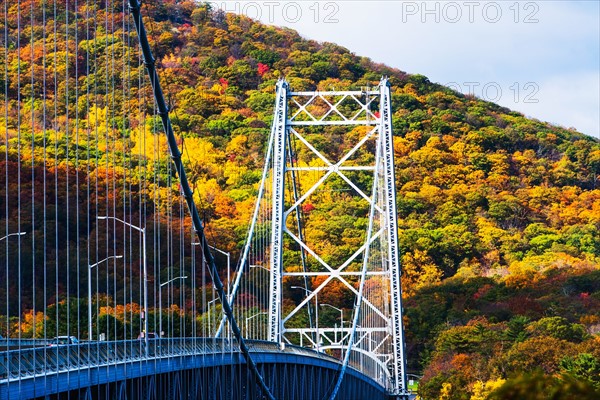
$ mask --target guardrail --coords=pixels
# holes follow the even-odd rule
[[[239,345],[227,339],[201,338],[163,338],[149,340],[148,354],[145,353],[145,342],[141,340],[103,341],[95,341],[85,342],[75,345],[61,345],[50,347],[46,344],[50,341],[25,344],[21,343],[20,347],[34,345],[38,347],[25,348],[5,351],[0,351],[0,382],[9,382],[13,380],[58,373],[71,370],[105,366],[125,362],[151,360],[162,358],[196,355],[204,355],[240,352]],[[285,353],[322,359],[339,363],[338,359],[323,353],[319,353],[306,348],[288,345],[282,350],[277,343],[248,340],[247,345],[251,353]]]
[[[0,341],[0,349],[13,347],[22,348],[46,346],[51,343],[52,339],[28,339],[22,338],[24,339],[8,338],[2,338]]]

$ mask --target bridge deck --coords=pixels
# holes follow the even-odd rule
[[[25,399],[67,392],[73,390],[132,379],[177,371],[241,364],[245,363],[237,345],[225,339],[199,338],[187,338],[183,339],[155,339],[149,341],[148,355],[146,357],[144,342],[139,340],[103,342],[85,342],[81,344],[52,347],[45,346],[0,352],[0,399]],[[334,357],[302,347],[288,345],[282,350],[277,344],[263,341],[247,341],[254,360],[258,364],[273,364],[306,365],[333,370],[339,369],[340,361]],[[352,368],[348,373],[383,394],[386,390],[375,381]]]

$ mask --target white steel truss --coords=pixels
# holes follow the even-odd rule
[[[276,104],[273,125],[274,155],[272,177],[273,175],[272,228],[270,262],[270,291],[269,296],[271,300],[269,314],[269,337],[270,341],[282,343],[282,336],[283,332],[281,316],[282,284],[281,274],[282,270],[283,236],[283,228],[285,224],[284,201],[286,153],[287,124],[287,101],[289,89],[288,83],[281,79],[277,84]]]
[[[354,352],[370,358],[377,370],[372,377],[387,387],[390,393],[398,398],[407,398],[402,312],[400,267],[397,225],[390,84],[384,77],[377,88],[355,91],[292,92],[285,80],[278,81],[272,136],[272,203],[269,297],[269,339],[279,343],[291,343],[290,335],[296,335],[302,344],[308,344],[318,350],[339,349],[346,352],[345,363],[353,363],[348,354]],[[364,241],[346,260],[335,265],[323,258],[288,220],[311,196],[315,196],[327,180],[336,179],[370,207],[370,217],[378,222],[369,224]],[[349,327],[333,327],[318,326],[318,297],[334,281],[339,281],[347,291],[355,296],[355,317]],[[364,135],[335,160],[311,141],[311,132],[320,129],[341,129],[345,126],[350,130],[360,126],[364,126]],[[313,287],[304,289],[306,295],[295,307],[282,307],[285,301],[284,280],[301,277],[322,279]],[[288,271],[284,265],[284,240],[290,241],[315,262],[310,269]],[[293,179],[286,180],[286,174],[303,173],[309,172],[321,175],[298,195],[294,186],[294,198],[286,197],[285,188]],[[307,307],[310,319],[313,302],[317,320],[316,327],[302,328],[287,326]],[[291,147],[291,141],[299,142],[314,161],[310,164],[299,164],[293,160],[295,152]],[[377,297],[363,296],[363,284],[367,279],[378,283],[382,278],[387,282]],[[372,174],[373,186],[372,192],[355,182],[351,174],[358,172]],[[357,326],[360,309],[371,314],[369,326]],[[363,153],[373,146],[377,149],[374,158],[355,158],[359,151]],[[363,281],[357,286],[357,279]]]
[[[396,361],[392,366],[394,370],[392,374],[393,380],[392,393],[396,395],[405,395],[406,391],[406,362],[404,352],[405,348],[402,313],[401,277],[398,242],[398,231],[396,207],[396,195],[394,161],[394,154],[391,105],[390,85],[387,80],[380,84],[380,105],[381,119],[379,127],[381,141],[383,145],[385,175],[385,201],[386,205],[388,254],[390,269],[390,276],[392,316],[393,350]]]

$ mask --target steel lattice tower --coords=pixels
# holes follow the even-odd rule
[[[271,199],[271,230],[268,329],[269,340],[283,344],[292,342],[291,335],[307,341],[319,351],[346,349],[345,365],[353,362],[350,353],[360,355],[365,372],[386,386],[391,394],[401,397],[407,396],[401,293],[401,275],[398,243],[390,83],[384,77],[377,87],[354,91],[293,92],[285,80],[278,81],[272,130]],[[343,262],[332,264],[319,255],[318,244],[304,238],[300,224],[302,210],[312,197],[330,189],[332,181],[338,187],[345,185],[347,191],[366,204],[369,211],[369,221],[362,244]],[[320,293],[326,293],[330,284],[335,281],[342,284],[345,289],[354,295],[354,316],[349,327],[343,327],[343,312],[340,328],[319,326],[318,317],[319,307],[317,299]],[[329,155],[323,149],[327,144],[312,142],[312,137],[322,132],[335,132],[332,137],[356,137],[351,145],[346,146],[343,154]],[[304,279],[306,296],[293,310],[285,309],[286,281],[296,282]],[[286,246],[298,248],[302,256],[303,270],[290,269],[285,259]],[[289,326],[296,317],[306,308],[311,327],[299,328]],[[298,151],[304,154],[312,161],[302,163],[298,159]],[[308,185],[301,175],[312,174],[312,181]],[[316,314],[317,321],[313,326],[311,314]],[[364,184],[366,175],[370,177],[370,185]]]

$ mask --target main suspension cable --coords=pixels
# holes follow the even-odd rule
[[[192,218],[193,227],[201,244],[204,257],[210,272],[213,284],[221,302],[223,311],[227,317],[232,330],[239,344],[242,353],[248,366],[256,379],[265,396],[271,399],[275,400],[258,369],[256,364],[250,356],[249,351],[235,319],[228,299],[226,295],[213,257],[211,253],[209,243],[205,238],[203,226],[193,199],[193,195],[188,182],[175,136],[173,130],[161,87],[155,67],[155,61],[150,48],[140,11],[140,3],[136,0],[129,0],[129,5],[134,21],[143,55],[143,60],[149,75],[154,95],[167,139],[173,163],[180,180],[181,188]]]

